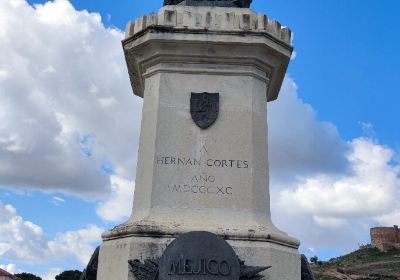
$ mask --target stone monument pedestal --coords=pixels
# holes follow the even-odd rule
[[[279,23],[245,8],[165,6],[157,13],[142,17],[129,24],[123,44],[134,94],[144,98],[139,154],[133,212],[129,221],[104,234],[99,259],[98,280],[120,280],[135,279],[128,266],[128,260],[136,259],[143,260],[160,256],[170,242],[180,234],[192,231],[208,231],[226,239],[241,259],[254,266],[273,266],[263,274],[270,280],[300,280],[300,257],[298,251],[299,241],[276,228],[271,221],[270,209],[267,137],[266,101],[272,101],[277,98],[292,51],[289,29],[281,28]],[[218,101],[209,99],[207,94],[199,99],[199,93],[209,93],[218,94]],[[200,122],[209,122],[209,128],[201,128]],[[193,108],[194,104],[208,109]],[[207,110],[213,113],[205,116]]]

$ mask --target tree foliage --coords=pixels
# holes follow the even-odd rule
[[[311,263],[318,264],[318,257],[316,256],[312,257],[311,256],[310,261]]]
[[[31,273],[22,272],[24,273],[15,274],[15,276],[23,280],[42,280],[42,278],[35,275]]]
[[[79,280],[82,273],[81,271],[77,270],[67,270],[69,271],[65,271],[55,277],[56,280]]]

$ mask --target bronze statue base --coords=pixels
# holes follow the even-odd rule
[[[164,6],[167,5],[176,5],[197,6],[206,6],[225,7],[248,8],[249,8],[252,1],[253,0],[164,0]]]

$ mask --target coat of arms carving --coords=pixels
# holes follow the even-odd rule
[[[200,93],[196,93],[192,92],[190,102],[190,110],[191,116],[196,125],[203,129],[210,127],[217,119],[219,114],[219,93],[210,93],[206,92]]]

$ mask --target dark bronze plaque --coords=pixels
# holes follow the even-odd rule
[[[132,273],[137,280],[259,280],[264,278],[260,273],[271,267],[269,266],[247,266],[244,261],[240,260],[230,245],[224,240],[216,235],[209,232],[200,231],[183,234],[169,244],[161,257],[156,257],[142,261],[136,259],[128,261]]]
[[[182,235],[171,243],[165,251],[160,261],[159,276],[159,280],[182,280],[186,279],[201,280],[205,279],[222,280],[239,280],[240,276],[240,263],[235,253],[230,245],[223,239],[209,232],[192,232]]]
[[[200,93],[193,93],[192,91],[190,102],[190,112],[193,120],[199,128],[205,129],[211,126],[215,122],[218,117],[219,113],[219,93],[210,93],[206,92]]]

